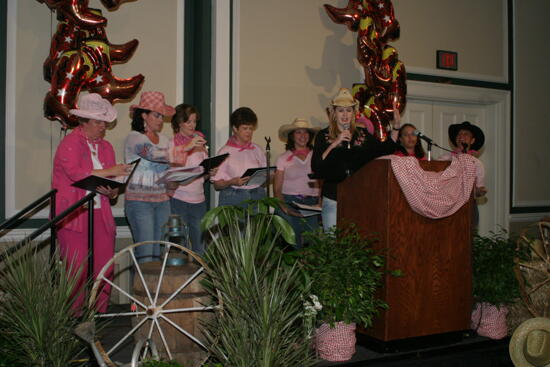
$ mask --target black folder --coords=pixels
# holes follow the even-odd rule
[[[91,175],[81,180],[75,182],[71,185],[85,190],[94,192],[99,193],[96,189],[100,186],[107,186],[112,189],[119,188],[119,191],[126,186],[136,169],[141,159],[137,159],[129,164],[134,165],[131,172],[128,176],[123,176],[120,180]]]

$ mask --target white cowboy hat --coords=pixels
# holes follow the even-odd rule
[[[78,109],[70,109],[68,113],[79,117],[97,120],[112,123],[117,117],[117,111],[108,100],[103,98],[98,93],[92,93],[81,96],[77,105]]]

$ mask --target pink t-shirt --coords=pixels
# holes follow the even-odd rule
[[[174,192],[169,194],[174,198],[186,202],[195,204],[196,203],[202,203],[205,199],[203,182],[204,184],[204,176],[202,176],[185,185],[179,185],[177,189]],[[204,150],[193,150],[191,154],[188,155],[185,163],[185,167],[190,167],[197,166],[205,159],[209,157]],[[169,151],[172,152],[174,147],[174,140],[172,139],[169,146]]]
[[[299,157],[294,156],[289,160],[292,154],[292,152],[288,150],[279,156],[276,163],[278,171],[284,171],[284,175],[282,189],[282,193],[288,195],[319,196],[318,180],[309,179],[308,174],[312,173],[311,166],[312,151],[310,151],[305,160],[302,161]]]
[[[241,177],[242,175],[247,169],[251,168],[266,167],[266,159],[265,154],[261,148],[256,144],[252,143],[253,149],[243,149],[224,145],[217,153],[218,155],[222,154],[229,153],[228,157],[220,166],[216,175],[212,179],[213,181],[224,180],[229,180],[235,177]],[[251,189],[259,187],[259,185],[244,185],[242,186],[231,186],[232,188],[239,189]]]

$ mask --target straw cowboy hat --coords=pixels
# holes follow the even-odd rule
[[[103,98],[98,93],[92,93],[90,94],[82,95],[79,100],[77,105],[78,109],[70,109],[69,113],[75,116],[111,123],[117,118],[117,112],[116,110],[109,101]]]
[[[358,101],[354,99],[349,89],[345,88],[341,88],[338,93],[331,102],[331,106],[348,107],[353,106],[356,110],[358,107]]]
[[[299,129],[306,129],[312,136],[320,129],[316,127],[313,127],[311,123],[307,120],[302,118],[296,118],[291,124],[287,124],[283,125],[279,128],[279,137],[283,142],[287,142],[289,134],[293,131]]]
[[[133,105],[129,108],[132,112],[137,108],[157,112],[165,116],[170,116],[174,115],[176,111],[173,107],[166,104],[164,94],[160,92],[150,91],[141,93],[140,101],[138,105]]]
[[[475,150],[479,150],[483,146],[485,138],[482,130],[477,126],[472,124],[468,121],[465,121],[459,124],[453,124],[449,126],[448,131],[449,138],[452,144],[456,147],[456,138],[460,130],[466,130],[470,131],[475,139],[474,143],[472,144],[471,149]]]
[[[509,354],[515,366],[522,367],[541,367],[550,365],[550,319],[540,317],[527,320],[520,324],[511,337],[509,347]]]

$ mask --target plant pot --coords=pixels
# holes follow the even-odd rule
[[[487,337],[493,339],[501,339],[507,336],[508,328],[507,330],[506,318],[508,311],[507,307],[503,306],[498,307],[489,303],[484,302],[482,303],[476,303],[475,308],[472,313],[471,324],[472,329],[477,332],[478,335]]]
[[[335,362],[346,361],[352,358],[355,352],[356,338],[355,333],[356,323],[346,324],[343,322],[337,322],[332,329],[329,324],[323,324],[318,328],[316,330],[316,347],[319,357],[326,360]]]

